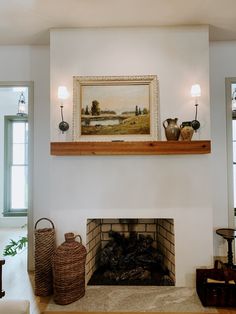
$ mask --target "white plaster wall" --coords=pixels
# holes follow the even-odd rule
[[[81,234],[84,241],[86,236],[86,218],[111,218],[115,217],[132,218],[138,217],[147,218],[174,218],[176,239],[176,278],[178,286],[194,286],[195,269],[200,266],[212,266],[213,248],[213,238],[210,155],[199,155],[185,156],[129,156],[51,157],[50,217],[56,222],[58,241],[62,241],[64,232],[73,231]],[[65,120],[72,124],[72,75],[134,75],[157,74],[160,80],[160,102],[161,122],[169,117],[178,117],[180,121],[192,120],[194,116],[194,102],[190,96],[191,85],[197,82],[202,85],[202,95],[199,108],[199,116],[202,126],[194,139],[210,139],[209,70],[209,54],[208,31],[206,27],[188,27],[184,28],[144,28],[57,30],[51,31],[50,57],[51,91],[51,140],[56,141],[71,140],[71,130],[63,135],[57,130],[60,119],[59,104],[56,98],[57,88],[60,84],[68,86],[71,95],[65,106]]]
[[[213,203],[213,223],[215,229],[229,226],[234,227],[234,222],[231,215],[229,215],[228,208],[233,213],[233,209],[228,202],[228,188],[232,190],[232,186],[228,187],[227,176],[227,145],[226,132],[227,128],[226,123],[226,101],[225,78],[236,77],[236,64],[235,60],[236,50],[236,42],[214,42],[210,43],[210,83],[211,105],[212,149],[212,169]],[[225,255],[226,251],[226,241],[214,234],[214,246],[215,250],[214,254],[217,256]]]
[[[202,87],[202,96],[200,101],[199,116],[201,123],[201,128],[194,138],[197,139],[202,138],[206,139],[210,138],[210,128],[209,117],[210,113],[209,100],[209,54],[208,27],[195,27],[191,28],[116,28],[96,29],[52,30],[50,39],[51,69],[51,109],[52,113],[51,136],[52,141],[71,140],[72,128],[63,137],[58,128],[60,117],[59,104],[57,98],[57,86],[66,85],[70,92],[70,97],[65,104],[65,117],[72,126],[73,75],[139,75],[154,74],[158,75],[160,82],[161,114],[161,122],[170,117],[178,117],[180,122],[194,119],[195,110],[195,100],[191,98],[190,93],[191,85],[198,82]]]
[[[30,187],[33,195],[31,195],[33,201],[30,209],[29,232],[29,256],[30,254],[29,265],[31,269],[33,266],[33,210],[34,208],[34,220],[44,216],[48,216],[49,202],[49,140],[50,136],[49,127],[49,84],[49,46],[0,46],[0,81],[34,81],[34,111],[31,117],[33,124],[33,139],[34,151],[30,153],[33,158],[33,187]],[[3,218],[7,220],[5,226],[10,226],[9,219]],[[4,222],[2,221],[0,226],[4,226]],[[14,220],[14,226],[16,223]]]

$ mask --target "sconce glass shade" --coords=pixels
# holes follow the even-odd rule
[[[201,88],[199,84],[194,84],[196,85],[192,85],[191,90],[191,96],[194,97],[200,97],[201,95]]]
[[[69,94],[66,86],[59,86],[58,89],[58,99],[64,100],[68,98],[69,96]]]

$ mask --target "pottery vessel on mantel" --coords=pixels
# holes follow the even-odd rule
[[[192,126],[192,122],[190,121],[185,121],[187,122],[182,122],[182,124],[180,126],[180,131],[181,137],[183,141],[191,141],[194,131],[193,127]]]
[[[178,118],[173,118],[175,119],[169,118],[163,122],[163,126],[165,130],[165,133],[167,141],[178,141],[180,134],[180,128],[177,124]]]

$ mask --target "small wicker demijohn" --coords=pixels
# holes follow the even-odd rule
[[[87,254],[86,249],[82,244],[81,237],[78,235],[76,236],[72,233],[65,233],[65,242],[60,245],[56,250],[53,257],[53,278],[54,296],[54,300],[56,304],[64,305],[69,304],[75,301],[84,296],[85,292],[85,263]],[[76,237],[80,238],[80,242],[75,241]]]

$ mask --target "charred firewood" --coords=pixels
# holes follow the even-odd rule
[[[138,282],[154,282],[155,279],[166,285],[173,285],[173,282],[168,275],[169,273],[164,269],[163,262],[164,256],[158,251],[157,244],[150,236],[139,235],[135,232],[130,232],[130,236],[127,238],[118,232],[110,231],[109,235],[111,239],[101,251],[100,262],[101,278],[104,278],[106,284],[115,283],[127,284],[128,282],[138,284]],[[96,271],[96,276],[99,271]]]

